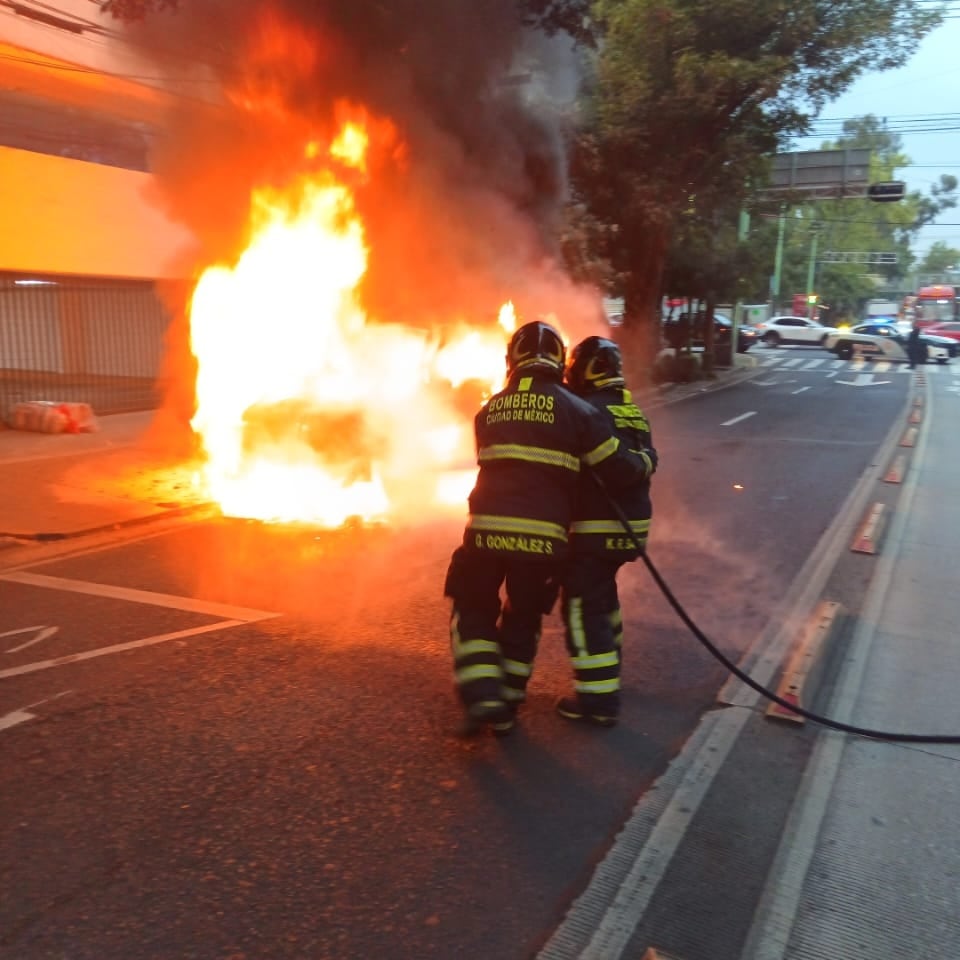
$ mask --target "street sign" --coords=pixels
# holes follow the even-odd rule
[[[826,251],[819,257],[819,262],[824,263],[885,264],[891,265],[898,263],[898,255],[894,252],[870,252],[848,251]]]
[[[867,198],[872,201],[877,202],[895,202],[903,199],[905,195],[905,183],[901,181],[891,181],[869,184],[867,191]]]
[[[862,197],[869,183],[869,169],[871,150],[863,148],[852,149],[792,152],[775,155],[769,183],[761,192],[767,195],[771,193],[803,193],[807,199],[828,198]]]

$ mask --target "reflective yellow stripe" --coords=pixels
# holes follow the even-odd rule
[[[602,461],[615,453],[619,446],[619,440],[615,437],[611,437],[593,450],[581,456],[581,461],[588,466],[592,466]]]
[[[611,651],[599,654],[583,656],[579,656],[572,659],[573,666],[577,669],[596,669],[618,665],[619,657],[617,651]]]
[[[583,624],[582,601],[581,597],[571,597],[568,602],[568,626],[571,642],[576,652],[576,658],[586,657],[587,653],[585,629]]]
[[[571,523],[571,532],[583,534],[625,534],[624,526],[617,520],[581,520]],[[645,537],[649,532],[651,520],[636,520],[629,523],[634,533]]]
[[[563,451],[547,448],[514,444],[496,444],[479,449],[478,455],[479,463],[500,460],[519,460],[555,466],[579,472],[580,468],[580,461],[574,456]]]
[[[502,671],[499,665],[491,664],[480,664],[478,665],[466,666],[455,671],[455,677],[460,685],[476,680],[490,678],[500,680],[502,679]]]
[[[491,515],[472,515],[467,522],[470,529],[523,534],[538,536],[551,537],[565,542],[567,538],[566,530],[562,525],[546,521],[541,521],[532,519]]]
[[[593,693],[597,694],[617,692],[620,688],[620,682],[618,677],[613,679],[592,681],[579,681],[575,683],[575,690],[579,693]]]
[[[462,657],[477,653],[490,653],[499,654],[499,647],[497,643],[492,641],[481,639],[476,639],[465,641],[461,641],[458,637],[454,639],[453,647],[455,656]]]
[[[505,687],[502,692],[503,694],[503,699],[508,702],[518,702],[525,701],[526,697],[525,691],[519,690],[509,687]]]
[[[530,677],[532,674],[532,664],[520,662],[508,659],[504,659],[503,664],[505,673],[517,677]]]

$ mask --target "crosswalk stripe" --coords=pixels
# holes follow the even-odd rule
[[[819,358],[806,361],[784,355],[763,358],[756,366],[767,368],[777,367],[782,370],[793,369],[800,371],[813,370],[824,365],[835,371],[843,370],[851,373],[908,374],[913,372],[906,362],[894,362],[886,359],[868,360],[862,357],[856,357],[850,360],[831,359]],[[954,375],[953,371],[949,365],[937,363],[927,363],[916,369],[930,376],[947,374]]]

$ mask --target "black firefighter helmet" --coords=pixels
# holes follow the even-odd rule
[[[577,395],[611,386],[623,386],[624,382],[622,357],[619,346],[613,341],[599,336],[590,336],[579,343],[572,351],[569,365],[566,372],[566,383]]]
[[[536,369],[548,371],[560,378],[563,374],[565,363],[565,349],[561,336],[554,327],[542,321],[532,321],[521,326],[512,336],[508,346],[506,360],[508,376],[519,370]]]

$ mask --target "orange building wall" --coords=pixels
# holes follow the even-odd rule
[[[143,279],[184,278],[194,241],[189,232],[169,219],[149,200],[154,181],[149,174],[9,148],[0,147],[0,271],[10,271]]]

